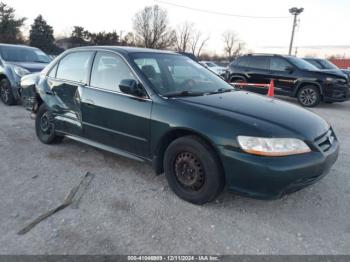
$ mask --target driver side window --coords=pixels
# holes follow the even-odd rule
[[[136,79],[132,72],[126,63],[119,56],[109,53],[98,52],[94,60],[91,76],[90,86],[100,88],[108,90],[120,92],[119,85],[122,80],[131,79],[136,80]]]

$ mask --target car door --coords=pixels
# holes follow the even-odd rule
[[[297,81],[296,69],[294,66],[285,59],[281,57],[271,57],[270,64],[271,78],[274,79],[275,83],[275,90],[276,94],[287,95],[291,95],[293,92],[295,84],[296,79]]]
[[[79,51],[70,53],[63,57],[51,70],[48,75],[47,81],[48,89],[49,91],[45,93],[50,99],[45,100],[54,111],[57,129],[69,134],[80,135],[82,134],[82,121],[80,99],[83,86],[87,84],[93,56],[93,52],[89,51]]]
[[[90,80],[90,85],[83,89],[81,100],[82,119],[84,130],[84,137],[103,144],[138,156],[145,157],[149,157],[150,121],[152,102],[148,97],[139,97],[125,94],[120,91],[119,85],[122,80],[131,79],[139,81],[133,71],[121,56],[111,52],[97,52],[93,63]]]
[[[248,65],[249,66],[244,69],[244,72],[247,78],[248,83],[263,84],[267,84],[270,82],[269,61],[269,57],[265,56],[251,56],[249,60]],[[247,86],[246,90],[258,93],[265,94],[267,93],[267,88],[263,87],[255,86]]]

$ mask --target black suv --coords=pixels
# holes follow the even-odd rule
[[[272,79],[275,81],[275,94],[296,97],[301,105],[307,107],[316,107],[321,101],[328,102],[341,102],[349,99],[349,85],[347,77],[344,74],[336,72],[325,72],[320,70],[311,64],[302,59],[293,56],[256,54],[250,54],[238,58],[229,65],[229,71],[227,72],[226,79],[229,82],[267,83]],[[246,90],[258,93],[266,93],[268,88],[254,87],[250,86]]]

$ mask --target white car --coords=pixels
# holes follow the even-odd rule
[[[225,74],[226,72],[226,68],[218,65],[211,61],[200,61],[199,63],[210,70],[216,74],[220,76]]]

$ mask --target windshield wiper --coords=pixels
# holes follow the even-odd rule
[[[214,91],[205,93],[206,94],[216,94],[221,93],[230,92],[234,90],[232,87],[232,89],[230,88],[220,88]]]
[[[166,94],[163,96],[170,97],[179,97],[196,96],[200,96],[206,94],[202,92],[191,92],[186,90],[184,91],[183,91],[175,93],[170,94]]]
[[[30,61],[33,63],[48,63],[48,62],[40,60],[35,60],[37,61]]]

